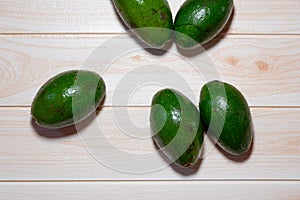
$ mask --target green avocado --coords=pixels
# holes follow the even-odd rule
[[[223,28],[227,22],[230,17],[231,13],[233,9],[233,0],[187,0],[181,7],[178,12],[175,18],[174,26],[176,42],[178,46],[185,49],[197,47],[199,44],[203,44],[207,42],[217,35]]]
[[[171,89],[165,89],[156,93],[152,100],[152,103],[150,117],[150,123],[153,135],[153,138],[158,147],[160,147],[170,160],[181,166],[186,167],[193,165],[196,163],[199,157],[203,141],[203,130],[200,118],[200,114],[197,108],[187,97],[175,90]]]
[[[246,100],[240,91],[230,84],[219,81],[211,81],[203,86],[201,90],[199,108],[201,112],[201,117],[204,127],[207,131],[208,135],[222,148],[229,153],[233,155],[238,155],[247,152],[249,149],[252,141],[251,118],[251,114]]]
[[[131,29],[133,29],[133,31],[140,39],[153,48],[160,48],[164,47],[167,42],[170,41],[172,32],[173,24],[172,15],[169,6],[168,1],[164,0],[113,0],[116,10],[127,26]]]
[[[84,119],[92,113],[97,108],[104,97],[106,88],[103,79],[97,74],[93,72],[81,70],[71,70],[58,74],[46,82],[39,90],[33,100],[31,107],[31,113],[34,120],[39,126],[52,129],[66,127],[74,124]]]

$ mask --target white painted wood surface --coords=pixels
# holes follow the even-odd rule
[[[227,156],[212,146],[211,141],[206,138],[203,155],[204,159],[196,167],[189,169],[183,169],[172,166],[167,167],[166,163],[156,151],[150,138],[149,121],[149,107],[134,107],[126,108],[104,107],[98,114],[95,120],[90,120],[82,124],[85,128],[77,127],[80,133],[76,134],[76,128],[72,128],[55,131],[39,128],[31,121],[29,108],[2,108],[0,114],[1,131],[0,150],[2,154],[0,158],[0,180],[127,180],[240,180],[300,180],[299,168],[300,164],[300,149],[299,145],[300,139],[299,129],[300,109],[282,108],[251,108],[254,130],[254,145],[252,150],[244,156],[237,157]],[[109,165],[108,160],[100,153],[104,151],[107,157],[120,161]],[[132,126],[121,115],[128,111]],[[143,170],[151,172],[137,174],[132,172],[140,172],[139,166],[144,166]],[[115,148],[129,153],[126,158],[122,152],[114,153]],[[137,161],[136,154],[143,154]],[[143,132],[139,127],[146,127]],[[135,128],[129,129],[125,127],[133,127],[135,123]],[[107,141],[113,146],[107,146]],[[135,131],[137,128],[141,132]],[[131,172],[126,173],[121,171]]]
[[[25,1],[17,0],[2,0],[0,10],[0,32],[3,33],[117,33],[124,32],[124,28],[113,8],[113,6],[110,0],[73,0],[69,1],[53,0],[29,0]],[[229,29],[229,33],[238,34],[242,33],[251,34],[300,34],[300,15],[299,11],[300,7],[298,0],[276,0],[270,1],[250,0],[234,0],[234,13],[231,25]],[[175,14],[184,0],[174,0],[169,2],[171,9]]]
[[[46,200],[66,199],[79,200],[85,198],[91,200],[101,199],[114,200],[121,197],[124,199],[153,199],[157,200],[164,199],[186,199],[197,200],[200,198],[204,198],[209,200],[218,199],[227,199],[238,200],[243,199],[247,200],[260,199],[279,199],[298,200],[300,187],[299,182],[292,181],[290,182],[258,181],[243,182],[245,181],[226,182],[219,181],[209,182],[195,181],[189,182],[185,181],[173,182],[168,182],[154,181],[152,182],[68,182],[45,182],[41,183],[37,182],[29,183],[0,183],[1,199],[10,200],[20,199],[29,200],[37,200],[42,198]]]
[[[300,90],[300,0],[288,0],[260,1],[235,0],[234,14],[224,31],[204,48],[216,66],[222,80],[232,83],[244,93],[251,107],[254,131],[254,144],[251,152],[241,157],[231,157],[214,148],[212,142],[205,138],[204,159],[195,168],[185,169],[166,165],[166,161],[158,154],[149,136],[148,122],[149,106],[152,95],[160,88],[153,86],[142,87],[135,93],[125,88],[124,94],[133,94],[128,104],[119,104],[113,100],[121,79],[130,71],[142,65],[161,63],[175,70],[189,83],[192,92],[183,91],[197,104],[200,87],[205,81],[186,64],[185,56],[179,53],[174,45],[164,56],[155,57],[147,51],[139,50],[114,60],[107,71],[101,73],[109,87],[104,105],[95,118],[76,134],[74,128],[52,131],[39,128],[31,121],[30,106],[33,96],[44,82],[57,73],[70,69],[86,68],[87,64],[101,67],[106,65],[105,59],[92,60],[90,56],[104,44],[116,37],[126,39],[126,29],[113,9],[111,1],[57,0],[32,0],[24,1],[2,0],[0,4],[0,199],[99,199],[183,199],[299,199],[300,195],[300,131]],[[120,169],[142,166],[149,162],[154,166],[166,166],[156,172],[136,174],[121,172]],[[103,141],[108,141],[116,147],[130,154],[154,154],[151,158],[146,157],[139,160],[125,158],[120,155],[114,155],[112,149]],[[108,157],[115,157],[118,165],[109,168],[99,161],[99,152],[104,151]],[[121,124],[129,118],[122,115],[128,111],[135,128],[125,131]],[[213,70],[204,63],[201,69],[201,74],[214,78]],[[174,14],[184,0],[168,2]],[[198,54],[188,60],[203,61],[203,54]],[[160,70],[153,70],[150,75],[157,76],[161,74]],[[100,73],[102,68],[92,67],[90,69]],[[100,129],[105,137],[99,140]],[[146,138],[137,139],[125,134]],[[181,85],[174,82],[174,89]],[[139,72],[139,77],[143,77],[144,73]]]
[[[300,106],[300,84],[299,80],[300,74],[300,37],[284,36],[228,36],[224,38],[218,38],[206,47],[207,54],[216,65],[199,64],[200,73],[195,70],[176,49],[175,44],[165,55],[158,57],[140,48],[138,44],[132,43],[133,47],[140,50],[122,55],[114,55],[112,61],[98,54],[99,49],[104,49],[103,45],[111,45],[116,40],[131,39],[126,36],[111,35],[83,36],[55,36],[2,36],[0,40],[2,47],[0,51],[0,60],[2,79],[0,99],[0,104],[7,106],[29,106],[39,87],[47,80],[58,73],[70,69],[87,69],[101,73],[107,84],[107,97],[104,105],[112,105],[113,95],[120,81],[129,72],[138,69],[142,66],[152,64],[160,64],[178,73],[190,85],[195,103],[198,99],[201,86],[211,78],[221,79],[238,87],[245,95],[251,106]],[[160,88],[150,86],[145,88],[141,88],[131,101],[129,105],[149,105],[153,94]],[[196,63],[206,59],[205,55],[201,54],[189,59]],[[130,86],[124,88],[124,93],[131,94],[130,88],[136,88],[134,80]],[[149,76],[153,77],[162,75],[160,70],[153,70]],[[177,82],[169,86],[180,90],[181,84]],[[145,72],[141,71],[136,77],[145,77]],[[93,62],[93,66],[89,67],[88,62]],[[201,76],[209,76],[205,81]],[[107,68],[105,72],[101,72],[103,68]],[[96,55],[97,59],[90,58]],[[218,75],[214,71],[218,69]],[[126,47],[121,44],[120,48]],[[127,103],[121,105],[126,107]],[[107,65],[113,61],[112,65]]]

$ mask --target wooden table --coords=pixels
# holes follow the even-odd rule
[[[83,68],[90,54],[105,42],[114,37],[126,37],[125,28],[117,16],[110,0],[74,0],[70,1],[54,0],[32,0],[24,1],[2,0],[0,4],[0,199],[93,199],[251,199],[300,199],[300,44],[300,0],[276,0],[270,1],[250,0],[235,0],[234,14],[224,31],[205,47],[208,54],[215,63],[221,79],[238,87],[245,95],[251,108],[254,131],[254,146],[249,154],[236,158],[226,155],[215,148],[193,169],[182,169],[172,166],[147,173],[127,173],[108,167],[95,158],[86,146],[80,135],[89,135],[85,131],[98,132],[99,126],[103,128],[107,139],[117,148],[133,154],[140,153],[155,152],[155,148],[150,138],[138,140],[125,134],[115,123],[113,113],[119,109],[128,110],[136,124],[147,124],[150,100],[157,87],[143,87],[137,92],[130,105],[113,105],[113,95],[119,79],[134,67],[130,64],[155,59],[151,53],[144,51],[133,52],[115,63],[118,67],[101,74],[105,80],[108,87],[106,100],[96,119],[92,121],[82,133],[72,134],[73,130],[69,129],[51,131],[37,127],[31,119],[30,112],[30,104],[39,87],[52,76],[65,70]],[[165,63],[178,69],[182,76],[192,81],[191,87],[196,97],[205,81],[195,79],[193,73],[173,60],[165,59]],[[133,163],[142,164],[140,160],[129,159],[125,160],[121,157],[116,157],[125,166]],[[174,14],[183,1],[169,1]],[[214,145],[206,138],[205,143],[205,152]],[[156,164],[164,165],[165,161],[157,154]],[[174,44],[171,51],[177,51]],[[104,152],[109,150],[101,147]],[[100,60],[97,65],[103,65]]]

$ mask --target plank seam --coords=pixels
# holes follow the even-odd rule
[[[38,182],[45,183],[56,183],[54,182],[60,183],[64,183],[69,182],[67,183],[73,182],[77,183],[88,182],[100,183],[117,182],[121,183],[124,182],[124,183],[129,182],[205,182],[255,182],[300,182],[300,179],[200,179],[188,179],[184,180],[174,179],[166,180],[168,179],[164,179],[162,180],[0,180],[0,183],[34,183]]]
[[[250,109],[278,109],[300,109],[300,106],[249,106]],[[144,105],[140,105],[134,106],[135,105],[123,106],[116,106],[106,105],[104,106],[100,106],[96,109],[99,110],[103,108],[150,108],[151,106]],[[0,105],[0,109],[8,109],[13,108],[11,109],[26,108],[31,108],[31,106],[27,105],[13,105],[5,106],[7,105],[2,105],[1,107]]]
[[[104,35],[125,35],[128,33],[125,31],[123,32],[77,32],[59,32],[47,33],[49,32],[41,33],[35,33],[31,32],[27,33],[16,33],[10,32],[4,33],[0,33],[0,37],[3,36],[45,36],[49,35],[49,36],[53,35],[58,36],[66,36],[71,35],[82,36],[87,35],[91,36]],[[219,35],[214,38],[223,38],[226,36],[292,36],[299,37],[300,35],[300,33],[294,34],[296,33],[220,33]]]

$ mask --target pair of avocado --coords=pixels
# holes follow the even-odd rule
[[[231,14],[233,7],[233,0],[187,0],[180,8],[175,18],[174,25],[173,23],[172,14],[167,0],[113,0],[116,9],[120,16],[128,27],[136,33],[138,37],[151,47],[156,48],[163,48],[166,43],[170,41],[173,28],[175,31],[175,39],[178,46],[185,49],[196,48],[199,44],[203,44],[207,42],[217,35],[223,28],[227,22]]]
[[[150,117],[151,126],[153,133],[153,139],[159,147],[164,149],[165,154],[169,157],[170,160],[174,161],[181,166],[187,167],[195,164],[199,158],[203,141],[203,133],[205,129],[208,135],[222,148],[229,153],[233,155],[239,155],[248,151],[252,142],[251,119],[250,111],[247,103],[241,92],[230,84],[218,81],[211,81],[204,85],[200,94],[199,111],[196,107],[190,100],[181,93],[172,89],[165,89],[158,92],[153,98]]]
[[[252,140],[251,125],[251,118],[248,105],[242,94],[234,87],[226,83],[218,81],[213,81],[204,85],[201,91],[199,107],[200,111],[195,106],[189,99],[179,92],[171,89],[165,89],[160,91],[153,97],[150,118],[151,128],[154,133],[153,138],[158,146],[164,149],[164,153],[177,163],[183,166],[189,166],[195,164],[199,157],[203,141],[203,133],[205,128],[209,135],[224,149],[230,153],[236,155],[246,152],[249,148]],[[105,83],[99,75],[93,72],[81,70],[72,70],[58,74],[46,82],[40,89],[33,100],[31,108],[31,114],[36,123],[42,127],[54,129],[69,126],[81,121],[90,115],[99,105],[105,96],[106,88]]]

